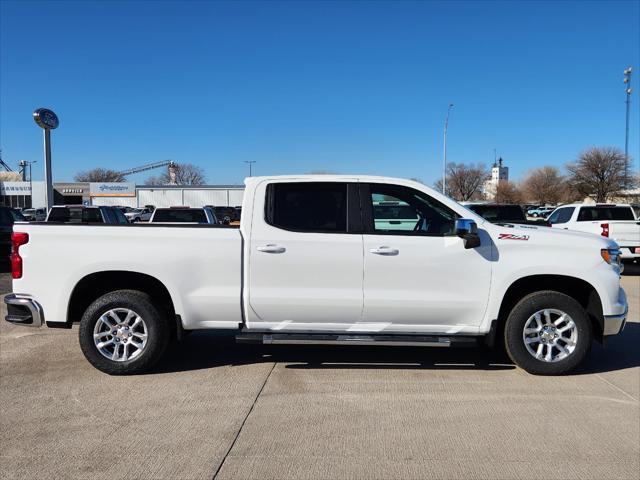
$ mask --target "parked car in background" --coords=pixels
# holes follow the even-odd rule
[[[25,217],[18,211],[12,207],[0,206],[0,272],[6,272],[10,271],[10,256],[12,244],[11,236],[14,222],[19,221],[27,221]]]
[[[553,212],[556,207],[541,207],[537,208],[531,209],[527,211],[527,216],[529,216],[535,218],[545,218],[550,214]]]
[[[125,216],[130,223],[133,223],[141,221],[149,221],[152,213],[149,209],[145,208],[135,208],[127,207],[126,211],[123,212]]]
[[[217,224],[219,223],[213,210],[207,207],[199,208],[194,208],[179,206],[164,208],[156,208],[153,213],[149,221],[152,223],[180,223],[203,224]]]
[[[490,222],[498,224],[510,223],[517,224],[525,224],[530,223],[527,219],[522,208],[518,205],[514,204],[478,203],[463,204],[464,206],[481,216]]]
[[[68,205],[66,206],[53,206],[49,212],[46,222],[81,223],[94,223],[117,224],[124,224],[129,222],[119,208],[116,207],[102,206]]]
[[[548,217],[547,221],[552,227],[591,233],[611,238],[620,246],[622,260],[640,260],[640,222],[630,204],[598,204],[594,205],[576,204],[569,204],[558,208]]]
[[[551,375],[568,373],[587,357],[592,342],[617,334],[623,329],[629,306],[620,283],[619,248],[613,240],[595,235],[534,226],[493,224],[429,187],[409,180],[361,176],[299,176],[248,177],[240,228],[200,225],[114,226],[19,224],[12,235],[18,259],[12,269],[14,293],[4,297],[7,308],[6,320],[16,324],[68,328],[79,322],[80,348],[91,365],[112,375],[146,372],[162,357],[172,339],[181,337],[185,330],[212,329],[235,330],[236,341],[261,344],[432,346],[494,345],[499,334],[512,361],[530,373]],[[388,211],[374,207],[390,200],[402,211],[395,218],[414,220],[414,225],[391,223]],[[194,213],[204,216],[203,209],[157,209],[154,215]]]
[[[26,209],[22,211],[22,213],[27,221],[45,221],[47,216],[47,212],[45,208],[39,208],[35,209],[31,207],[30,209]]]

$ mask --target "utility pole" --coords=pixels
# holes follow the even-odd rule
[[[26,168],[29,167],[29,190],[31,198],[29,208],[33,207],[33,201],[32,178],[32,164],[38,161],[32,161],[20,160],[18,164],[21,167],[22,181],[26,181]]]
[[[442,191],[443,195],[446,195],[446,179],[447,157],[447,132],[450,112],[454,104],[450,103],[447,112],[444,125],[443,152],[443,166],[442,187]]]
[[[245,164],[246,162],[249,166],[249,177],[253,176],[252,175],[252,165],[257,162],[255,161],[244,161]]]
[[[629,132],[630,110],[630,105],[631,101],[630,99],[632,91],[631,84],[631,79],[632,69],[633,68],[629,67],[623,71],[624,75],[623,83],[625,84],[626,102],[625,140],[625,186],[628,186],[628,159],[629,161],[628,152]]]

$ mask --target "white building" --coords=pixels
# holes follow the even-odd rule
[[[91,191],[91,204],[96,205],[142,207],[149,204],[158,207],[182,206],[201,207],[205,205],[224,206],[241,206],[244,193],[244,185],[213,185],[191,186],[155,186],[144,185],[120,191],[106,189],[100,193]]]
[[[502,182],[507,182],[508,178],[509,168],[503,165],[503,159],[499,158],[497,163],[494,163],[491,170],[491,178],[485,182],[484,187],[484,194],[487,200],[494,200],[495,198],[498,186]]]

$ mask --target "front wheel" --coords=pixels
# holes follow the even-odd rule
[[[569,296],[555,291],[542,291],[526,295],[512,310],[505,324],[505,344],[508,354],[514,363],[529,373],[541,375],[562,375],[570,372],[582,362],[590,350],[593,336],[591,323],[585,310],[576,300]]]
[[[161,358],[167,347],[170,336],[167,319],[163,311],[155,306],[150,296],[143,292],[132,290],[118,290],[106,294],[98,298],[87,308],[80,323],[79,338],[81,349],[87,360],[96,368],[111,375],[137,374],[148,370]]]

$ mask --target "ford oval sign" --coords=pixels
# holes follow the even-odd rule
[[[35,110],[33,114],[35,122],[42,128],[47,130],[51,130],[57,128],[59,124],[58,116],[51,110],[44,108],[40,108]]]

